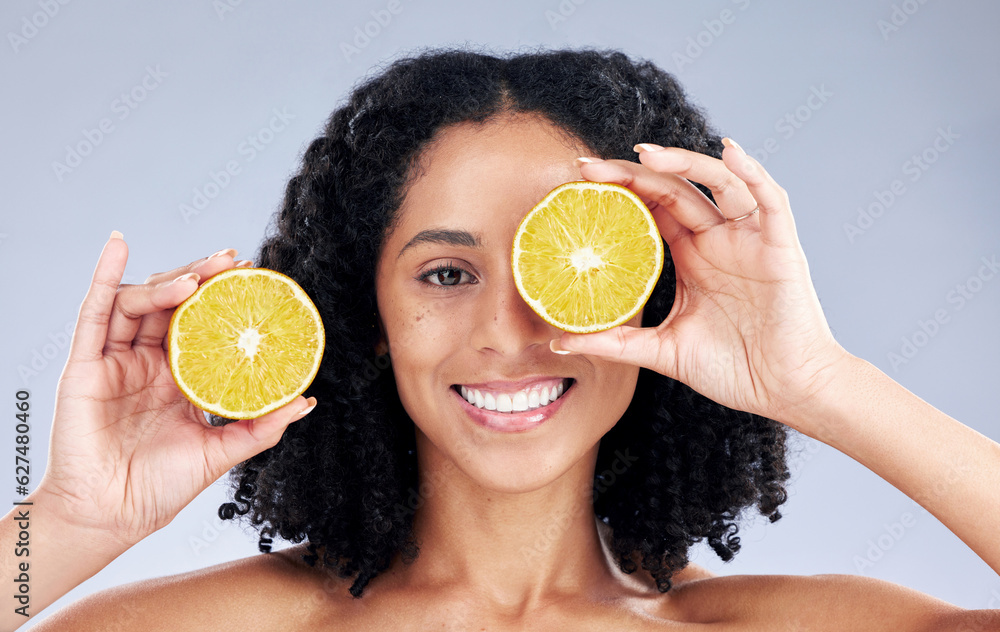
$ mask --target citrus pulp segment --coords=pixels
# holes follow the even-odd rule
[[[589,333],[612,328],[628,321],[639,312],[651,294],[662,270],[664,254],[662,239],[652,215],[639,197],[627,188],[616,184],[580,181],[562,184],[554,189],[524,217],[515,235],[512,252],[512,266],[516,287],[523,298],[544,320],[561,329],[575,333]]]
[[[233,268],[211,277],[175,310],[168,329],[169,361],[174,379],[182,393],[199,408],[228,419],[247,419],[259,417],[286,404],[305,391],[317,373],[324,350],[325,335],[319,312],[304,290],[292,279],[278,272],[261,268]]]

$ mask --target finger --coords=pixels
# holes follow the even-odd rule
[[[787,192],[775,182],[755,158],[749,157],[740,146],[731,141],[723,153],[723,160],[726,166],[745,183],[760,209],[759,218],[762,239],[767,243],[779,246],[796,246],[798,242]]]
[[[104,351],[111,352],[127,350],[135,344],[160,346],[169,324],[169,316],[173,309],[191,295],[198,287],[199,277],[198,273],[189,273],[171,281],[155,285],[122,286],[118,291],[108,328],[108,336]]]
[[[142,346],[155,347],[159,347],[167,352],[166,340],[166,336],[172,316],[175,310],[173,309],[166,309],[149,315],[142,318],[132,340],[132,347]]]
[[[668,330],[650,327],[636,327],[623,325],[608,330],[591,334],[573,334],[565,333],[558,339],[550,342],[550,348],[554,353],[566,352],[599,356],[608,360],[630,364],[651,369],[668,376],[676,376],[676,347]]]
[[[642,164],[659,173],[672,173],[686,179],[703,185],[710,190],[716,203],[726,217],[733,218],[749,213],[757,204],[745,183],[741,180],[720,160],[708,155],[673,147],[665,148],[652,144],[644,143],[636,146]]]
[[[206,428],[206,433],[215,438],[214,451],[210,459],[212,466],[212,473],[216,479],[237,464],[277,444],[287,427],[305,416],[315,408],[317,401],[315,397],[306,398],[299,396],[284,406],[266,415],[256,419],[233,422],[220,427]]]
[[[702,232],[725,222],[725,218],[714,204],[692,184],[681,177],[668,173],[658,173],[640,164],[621,159],[581,164],[581,173],[587,180],[620,184],[631,189],[645,202],[656,219],[662,235],[669,245],[688,232]]]
[[[171,280],[191,272],[197,272],[201,278],[206,280],[210,277],[232,266],[237,250],[229,248],[217,252],[204,258],[166,272],[154,273],[145,280],[145,284],[156,284]]]
[[[77,323],[71,343],[70,358],[82,361],[93,361],[101,358],[107,337],[108,325],[117,290],[126,266],[128,254],[128,248],[120,232],[114,230],[105,245],[96,265],[91,284],[80,308]]]

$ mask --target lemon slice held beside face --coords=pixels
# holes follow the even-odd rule
[[[650,297],[662,270],[664,255],[663,243],[654,219],[640,198],[628,188],[616,184],[580,181],[563,184],[555,188],[524,217],[515,235],[512,253],[512,266],[516,287],[523,298],[544,320],[561,329],[574,333],[591,333],[621,325],[635,316]]]
[[[184,396],[199,408],[227,419],[249,419],[259,417],[288,403],[306,390],[318,371],[324,348],[325,336],[319,312],[307,294],[295,281],[283,274],[263,268],[234,268],[215,275],[203,283],[194,294],[175,309],[168,330],[169,362],[174,379]]]

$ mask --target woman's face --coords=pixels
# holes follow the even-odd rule
[[[519,115],[481,124],[462,123],[441,130],[422,155],[418,170],[401,207],[399,220],[380,254],[377,271],[377,299],[401,402],[416,425],[422,460],[433,449],[487,489],[529,492],[555,479],[588,454],[626,410],[634,392],[639,368],[580,355],[558,355],[549,350],[549,341],[562,333],[535,314],[519,295],[510,269],[513,236],[522,218],[552,187],[581,178],[573,159],[590,153],[541,117]],[[463,399],[461,386],[480,393],[483,409]],[[555,386],[558,399],[543,406]],[[627,324],[639,326],[642,312]]]

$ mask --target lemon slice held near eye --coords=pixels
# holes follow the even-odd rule
[[[578,181],[563,184],[552,190],[522,220],[514,237],[512,263],[515,284],[522,297],[544,320],[561,329],[574,333],[589,333],[609,329],[627,322],[639,312],[651,295],[662,270],[664,255],[663,242],[652,214],[638,196],[626,187],[609,183]]]
[[[283,274],[264,268],[234,268],[215,275],[206,281],[187,299],[175,309],[168,330],[169,362],[175,382],[186,398],[199,408],[227,419],[246,419],[257,418],[286,404],[304,392],[317,373],[324,350],[325,334],[319,312],[307,294],[295,281]]]

